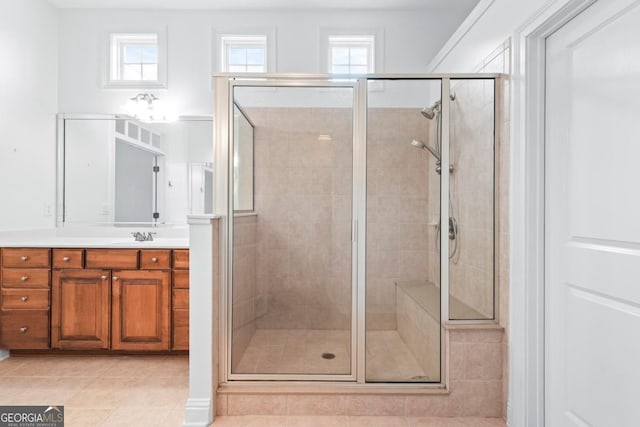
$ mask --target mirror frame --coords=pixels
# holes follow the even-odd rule
[[[135,118],[125,114],[102,114],[80,113],[57,113],[56,157],[55,166],[56,171],[55,212],[55,227],[59,228],[79,226],[109,226],[114,227],[135,225],[131,223],[118,223],[114,222],[96,223],[80,223],[70,224],[65,222],[65,190],[64,186],[65,178],[65,120],[115,120],[119,119],[132,120],[136,120]],[[214,119],[212,115],[192,115],[188,116],[181,116],[174,122],[210,122],[213,130],[214,124]],[[136,223],[135,226],[146,227],[175,227],[186,226],[186,215],[184,223],[172,222],[174,223],[160,223],[152,222]],[[187,189],[187,195],[191,192]]]

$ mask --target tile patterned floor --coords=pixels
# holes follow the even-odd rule
[[[65,405],[65,427],[114,426],[180,426],[183,420],[184,404],[188,394],[188,358],[184,356],[34,356],[23,357],[15,356],[0,362],[0,405]]]
[[[119,426],[154,427],[181,427],[183,418],[184,404],[188,394],[188,360],[186,356],[38,356],[14,357],[0,362],[0,405],[41,405],[56,404],[65,406],[65,427],[115,427]],[[339,416],[229,416],[217,418],[212,427],[430,427],[505,427],[504,421],[499,419],[471,418],[416,418],[392,417]]]
[[[225,417],[218,417],[212,425],[214,427],[505,427],[505,421],[501,419],[475,418],[435,418],[413,417],[396,417],[378,416],[374,417],[364,416],[229,416]]]
[[[274,329],[257,329],[238,364],[234,369],[234,373],[256,373],[295,374],[299,373],[318,374],[350,374],[350,331],[336,330]],[[372,331],[367,333],[367,379],[372,380],[411,381],[412,377],[421,377],[425,374],[397,331]],[[331,353],[335,355],[334,359],[322,359],[322,353]]]

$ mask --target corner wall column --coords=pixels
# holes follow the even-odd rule
[[[186,403],[183,427],[207,427],[214,421],[216,391],[218,380],[216,353],[217,349],[217,326],[213,315],[217,302],[218,275],[219,241],[219,219],[211,215],[188,216],[189,230],[190,267],[189,279],[190,283],[189,344],[189,396]]]

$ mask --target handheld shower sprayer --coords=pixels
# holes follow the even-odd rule
[[[428,151],[432,155],[433,155],[436,160],[436,172],[441,175],[441,153],[435,149],[424,143],[418,140],[414,139],[409,143],[414,147]],[[453,165],[449,165],[449,173],[453,173],[454,170]]]
[[[439,152],[422,142],[418,140],[414,139],[413,139],[410,144],[415,147],[426,150],[434,156],[439,163],[441,160],[441,156]]]

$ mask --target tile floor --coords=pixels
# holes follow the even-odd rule
[[[316,374],[350,374],[350,332],[345,330],[268,329],[257,329],[238,364],[233,370],[236,373],[282,373],[295,374],[299,373]],[[411,381],[413,377],[419,377],[424,382],[424,372],[400,336],[397,331],[372,331],[367,333],[367,370],[366,375],[368,380]],[[334,359],[322,359],[323,352],[335,355]]]
[[[115,427],[119,426],[154,427],[181,427],[183,418],[184,404],[188,394],[188,360],[185,356],[14,356],[0,363],[0,405],[65,405],[65,427]],[[505,427],[502,419],[471,418],[369,417],[365,416],[226,416],[216,418],[213,427],[419,427]]]
[[[218,417],[212,425],[214,427],[505,427],[505,422],[501,419],[475,418],[452,418],[396,417],[378,416],[374,417],[368,416],[228,416],[226,417]]]
[[[0,362],[0,405],[65,405],[65,427],[114,426],[180,426],[183,419],[185,401],[188,395],[188,356],[14,356]]]

